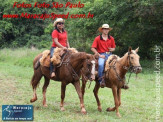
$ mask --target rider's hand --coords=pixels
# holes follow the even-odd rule
[[[66,51],[67,51],[67,48],[65,47],[62,48]]]
[[[105,60],[105,55],[99,55],[100,58],[104,58]]]
[[[114,48],[109,48],[109,51],[112,52],[114,51]]]

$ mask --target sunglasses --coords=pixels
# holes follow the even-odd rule
[[[61,25],[65,23],[62,22],[58,22],[57,24]]]
[[[101,28],[104,30],[109,30],[109,28]]]

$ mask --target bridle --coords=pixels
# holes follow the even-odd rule
[[[139,67],[142,67],[140,66],[133,66],[133,64],[131,62],[130,55],[134,53],[129,52],[131,53],[128,52],[128,56],[127,59],[129,62],[129,67],[125,66],[122,67],[126,70],[130,70],[130,72],[134,72],[134,68],[135,69]]]
[[[142,67],[140,66],[133,66],[132,61],[131,63],[130,55],[134,53],[129,52],[131,53],[128,52],[127,62],[128,61],[129,62],[129,66],[127,67],[128,66],[123,66],[123,70],[124,69],[128,71],[129,69],[130,73],[127,84],[129,84],[129,80],[131,76],[131,74],[135,71],[133,70],[139,67]],[[123,81],[127,78],[123,77],[125,78],[121,78],[116,69],[115,64],[118,63],[120,64],[120,62],[117,62],[117,57],[116,60],[113,66],[109,66],[112,68],[113,68],[116,74],[117,78],[121,83]],[[111,62],[108,63],[110,63],[116,58],[113,58]]]
[[[85,80],[89,79],[89,78],[85,76],[83,72],[83,67],[81,70],[81,74],[82,74]],[[91,72],[91,71],[87,66],[86,68],[84,67],[85,72]],[[86,62],[88,62],[88,59],[86,59]]]
[[[83,73],[83,69],[81,69],[81,73],[85,81],[89,80],[89,78]],[[91,72],[89,68],[84,69],[88,71],[86,72]],[[90,88],[92,81],[90,81],[90,83],[88,87],[89,88]],[[88,61],[87,59],[86,62]]]

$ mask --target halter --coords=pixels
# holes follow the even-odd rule
[[[131,54],[134,54],[130,52],[130,53],[128,51],[128,57],[127,57],[129,61],[129,67],[125,66],[122,67],[126,70],[131,70],[129,71],[134,72],[134,69],[138,67],[142,67],[140,66],[133,66],[131,62],[130,55]]]
[[[131,62],[130,55],[131,53],[132,55],[131,51],[130,54],[128,51],[128,55],[127,60],[129,63],[129,67],[125,66],[123,66],[124,69],[128,71],[129,69],[130,73],[127,84],[129,83],[129,78],[130,80],[131,75],[134,71],[135,68],[140,67],[142,66],[133,66]],[[118,61],[116,61],[113,66],[109,66],[112,67],[113,67],[114,70],[119,81],[121,81],[125,80],[125,77],[123,78],[120,77],[116,69],[115,65],[117,62]],[[111,63],[113,60],[110,62]],[[113,57],[113,59],[114,59],[114,58]],[[118,63],[119,63],[120,62],[118,62]]]
[[[89,80],[88,77],[85,76],[83,72],[83,69],[81,69],[81,74],[82,74],[85,81]],[[92,80],[91,82],[90,80],[90,83],[88,87],[89,88],[90,88]],[[92,72],[88,69],[90,68],[86,68],[88,72]],[[87,61],[87,60],[86,59],[86,61]]]
[[[91,72],[91,71],[87,66],[86,71]],[[86,59],[86,62],[88,62],[88,59]]]

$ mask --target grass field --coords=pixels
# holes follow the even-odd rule
[[[79,100],[77,94],[74,87],[70,84],[68,85],[66,90],[65,105],[65,111],[61,112],[59,107],[60,103],[60,83],[53,81],[51,81],[49,86],[47,90],[47,101],[48,107],[44,108],[42,105],[42,94],[43,78],[37,90],[38,100],[32,104],[34,107],[34,121],[40,121],[44,122],[49,121],[110,121],[114,121],[127,122],[125,121],[134,122],[146,122],[155,121],[156,113],[156,87],[155,83],[156,79],[156,75],[154,72],[154,61],[141,61],[142,66],[143,68],[143,72],[139,74],[137,79],[135,79],[135,74],[133,74],[130,80],[129,86],[129,90],[122,90],[122,104],[119,108],[122,118],[117,118],[115,112],[107,112],[105,111],[107,107],[113,107],[114,105],[113,96],[111,90],[106,88],[104,89],[100,89],[99,93],[99,97],[101,101],[103,111],[98,113],[97,109],[97,105],[93,94],[94,82],[93,82],[89,90],[88,88],[88,83],[85,95],[85,105],[87,112],[86,116],[80,113]],[[33,50],[25,48],[22,48],[14,50],[10,49],[6,49],[0,50],[0,116],[2,113],[2,105],[7,104],[11,105],[16,104],[22,105],[31,104],[29,101],[32,97],[33,92],[32,91],[32,87],[30,86],[30,82],[33,72],[32,65],[32,61],[35,55],[36,55],[45,49],[39,50]],[[163,101],[161,98],[160,109],[160,122],[163,121]],[[161,81],[163,81],[163,74],[161,71]],[[163,93],[163,89],[161,88],[161,94]],[[161,65],[162,70],[163,69],[163,65]]]

